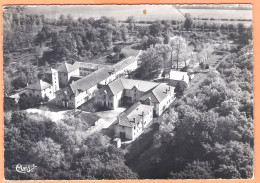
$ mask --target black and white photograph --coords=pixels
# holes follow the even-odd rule
[[[129,5],[100,5],[7,5],[3,7],[3,34],[4,130],[4,176],[6,180],[97,180],[188,179],[254,179],[254,118],[253,35],[252,4],[151,4]]]

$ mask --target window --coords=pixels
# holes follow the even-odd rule
[[[103,95],[103,99],[105,100],[106,99],[106,95]]]

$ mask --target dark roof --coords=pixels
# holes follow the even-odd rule
[[[72,83],[82,78],[84,77],[82,76],[77,76],[79,75],[75,76],[77,75],[72,75],[70,78],[69,83]]]
[[[120,116],[119,118],[118,116],[118,121],[117,125],[129,127],[133,127],[133,125],[126,116]]]
[[[26,89],[39,90],[39,91],[43,90],[52,86],[52,84],[48,82],[47,81],[47,80],[42,81],[44,80],[40,80],[36,82],[27,86]]]
[[[77,90],[85,91],[92,87],[96,85],[110,76],[110,69],[104,68],[102,68],[88,75],[81,79],[70,84],[70,87],[74,94]]]

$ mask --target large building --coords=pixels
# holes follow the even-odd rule
[[[90,64],[81,64],[78,62],[73,65],[66,64],[66,68],[70,68],[70,71],[75,74],[66,73],[68,74],[66,78],[60,80],[66,81],[67,87],[63,88],[56,92],[56,104],[60,106],[71,108],[76,108],[86,102],[90,99],[94,97],[99,88],[108,84],[120,77],[127,76],[131,72],[137,69],[137,58],[132,56],[129,57],[114,65],[110,66],[98,66],[96,63],[96,67],[92,68],[92,72],[90,72],[89,66],[87,71],[83,69],[88,67],[86,66]],[[78,68],[76,73],[75,68]],[[84,74],[84,77],[80,76]],[[93,69],[96,68],[97,70]]]
[[[118,137],[124,140],[126,139],[129,140],[133,140],[137,138],[143,131],[146,126],[153,120],[153,106],[141,104],[142,103],[138,102],[133,105],[127,110],[119,115],[118,118],[114,127],[115,137]]]
[[[159,83],[147,81],[128,79],[124,78],[120,78],[100,89],[97,96],[96,95],[95,102],[99,105],[104,106],[111,109],[115,109],[119,107],[123,103],[128,103],[132,104],[140,101],[148,105],[154,106],[154,115],[160,116],[164,110],[172,103],[175,97],[174,92],[174,87],[170,86],[165,83]]]

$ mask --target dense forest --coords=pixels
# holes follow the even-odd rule
[[[37,114],[32,114],[25,111],[17,111],[10,114],[6,112],[5,117],[5,179],[12,179],[22,180],[35,179],[137,179],[137,174],[131,171],[124,163],[124,155],[123,151],[110,144],[110,139],[106,136],[97,133],[86,138],[84,134],[88,128],[86,119],[75,118],[74,115],[70,116],[66,116],[66,118],[58,123],[56,123],[47,118],[43,115]],[[27,174],[18,173],[13,166],[19,164],[35,164],[37,167],[33,173]]]
[[[138,172],[140,178],[156,178],[187,179],[236,178],[252,178],[253,174],[254,156],[254,144],[253,105],[253,60],[252,45],[246,46],[237,53],[232,54],[219,64],[218,68],[209,72],[206,76],[199,84],[197,88],[189,89],[185,92],[184,96],[177,100],[168,113],[164,113],[161,120],[159,131],[155,134],[153,146],[136,160],[143,163],[132,167],[134,171]]]
[[[65,61],[72,63],[78,61],[100,63],[100,57],[105,59],[101,64],[109,64],[109,56],[115,55],[117,61],[127,56],[120,50],[130,45],[132,50],[143,50],[140,60],[140,66],[132,76],[144,80],[152,80],[160,75],[165,76],[171,67],[183,71],[187,71],[190,65],[218,51],[229,55],[214,69],[209,69],[207,74],[192,88],[181,86],[184,90],[178,91],[177,99],[171,106],[160,118],[158,131],[153,135],[153,145],[132,163],[125,163],[125,150],[116,148],[110,144],[110,138],[100,133],[85,137],[84,130],[88,128],[88,120],[78,119],[68,115],[65,121],[57,123],[43,115],[28,113],[25,109],[40,105],[33,98],[29,100],[22,97],[18,104],[5,102],[4,106],[5,174],[5,179],[144,179],[148,178],[165,179],[179,179],[238,178],[251,178],[253,174],[254,156],[253,93],[253,57],[251,41],[252,37],[252,27],[247,27],[243,24],[224,23],[218,24],[207,21],[195,21],[189,13],[185,15],[186,21],[166,20],[142,23],[136,21],[134,17],[128,17],[126,21],[118,21],[114,18],[104,17],[97,19],[92,18],[86,19],[82,18],[74,19],[70,14],[61,16],[57,19],[49,19],[43,16],[26,14],[26,7],[6,7],[3,14],[4,30],[3,38],[4,64],[3,76],[4,80],[4,95],[10,95],[22,90],[27,84],[42,78],[46,68],[55,67]],[[35,164],[40,161],[41,167],[37,167],[32,174],[18,174],[12,166],[18,164]],[[228,41],[232,41],[232,46],[226,46]]]

